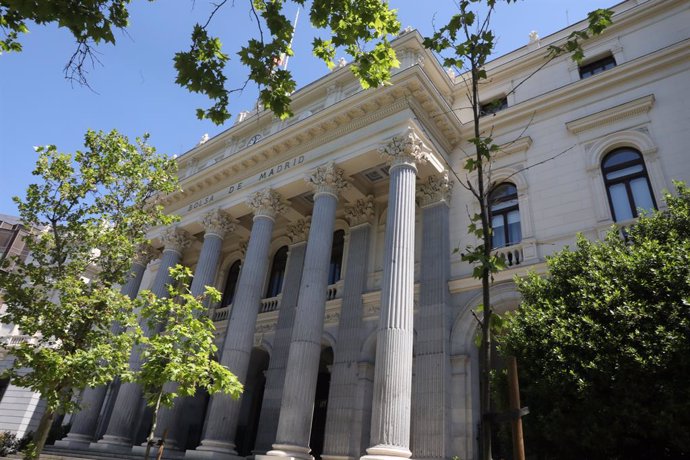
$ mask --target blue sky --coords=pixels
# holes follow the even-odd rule
[[[131,7],[130,26],[125,33],[116,32],[117,45],[98,46],[100,64],[89,70],[90,89],[72,84],[64,79],[63,67],[75,49],[73,39],[67,31],[53,26],[46,27],[30,26],[31,33],[22,38],[24,52],[0,55],[0,213],[16,215],[18,210],[10,197],[22,194],[34,178],[31,174],[36,158],[33,145],[56,144],[61,151],[73,151],[83,147],[83,136],[87,129],[104,130],[116,129],[132,138],[147,132],[151,135],[150,143],[166,154],[181,154],[193,147],[205,132],[213,136],[232,126],[232,120],[220,127],[196,118],[194,109],[211,105],[203,97],[189,93],[175,84],[172,58],[175,52],[188,48],[191,29],[196,22],[204,22],[211,8],[208,0],[160,0],[156,2],[135,1]],[[493,22],[498,39],[497,56],[527,44],[529,31],[535,30],[543,37],[586,17],[587,11],[616,4],[615,0],[526,0],[508,5],[501,3]],[[234,53],[257,30],[246,9],[246,2],[236,1],[234,8],[229,5],[215,17],[210,30],[220,37],[232,60],[229,88],[242,83],[244,74]],[[403,27],[410,25],[427,35],[433,33],[433,24],[442,25],[455,10],[453,0],[390,0],[392,7],[397,9]],[[311,39],[320,32],[311,30],[307,13],[303,10],[300,15],[294,45],[296,56],[290,58],[289,66],[300,88],[327,73],[325,65],[310,55]],[[231,100],[231,114],[252,108],[257,92],[256,87],[248,87],[241,95]]]

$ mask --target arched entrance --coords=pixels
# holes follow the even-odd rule
[[[333,349],[330,347],[324,347],[321,352],[319,366],[319,372],[317,381],[311,432],[310,443],[311,453],[316,459],[320,459],[323,452],[328,398],[330,383],[330,368],[333,363]]]

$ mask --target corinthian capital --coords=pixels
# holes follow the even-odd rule
[[[310,219],[300,219],[295,222],[287,226],[287,234],[293,244],[296,243],[306,241],[308,235],[310,224]]]
[[[182,229],[175,227],[171,227],[166,229],[161,237],[161,239],[164,245],[164,250],[172,250],[181,253],[185,249],[191,245],[191,238],[189,233]]]
[[[399,165],[409,165],[416,166],[417,163],[424,164],[427,160],[428,154],[422,141],[412,129],[409,128],[403,135],[393,137],[387,144],[379,148],[381,155],[387,159],[392,168]]]
[[[252,210],[255,216],[265,216],[274,219],[278,215],[283,213],[287,207],[285,201],[281,195],[272,189],[267,188],[250,195],[246,203]]]
[[[345,207],[345,216],[351,227],[370,222],[373,217],[375,212],[374,205],[374,199],[373,195],[369,195],[362,199],[358,199],[354,205]]]
[[[232,218],[227,214],[219,209],[214,209],[203,215],[202,220],[206,235],[212,234],[216,235],[222,239],[227,233],[234,231],[235,225]]]
[[[148,243],[142,243],[136,248],[136,252],[133,259],[132,263],[145,267],[158,255],[156,250]]]
[[[335,166],[335,162],[331,162],[319,167],[304,179],[314,187],[315,195],[322,193],[330,194],[336,197],[350,185],[345,178],[343,170]]]
[[[430,205],[440,202],[444,202],[449,205],[452,195],[453,183],[449,178],[448,173],[447,172],[441,175],[432,175],[428,177],[426,182],[417,188],[417,198],[420,206],[424,207]]]

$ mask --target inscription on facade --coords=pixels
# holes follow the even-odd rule
[[[305,160],[305,155],[300,155],[293,158],[268,168],[249,178],[231,185],[223,191],[212,194],[198,200],[188,205],[187,211],[191,211],[205,206],[211,204],[214,200],[215,195],[219,195],[223,193],[228,195],[240,190],[251,184],[260,182],[264,180],[275,176],[303,164]]]

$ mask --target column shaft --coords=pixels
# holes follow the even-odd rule
[[[413,414],[414,424],[412,434],[412,442],[415,458],[445,458],[448,444],[448,416],[450,408],[448,390],[450,375],[449,347],[448,340],[450,332],[446,316],[449,297],[448,280],[450,271],[449,208],[443,201],[422,209],[423,238],[420,277],[420,299],[419,312],[415,321],[417,333],[415,351],[413,397]]]
[[[122,383],[115,402],[114,410],[106,432],[99,444],[128,447],[132,446],[132,431],[138,426],[142,397],[142,391],[139,385],[134,383]],[[154,280],[151,290],[156,296],[163,297],[167,295],[167,286],[170,281],[169,269],[179,263],[182,255],[177,250],[166,249],[163,253],[158,271]],[[135,348],[132,353],[129,364],[131,370],[138,370],[140,366],[140,355],[139,350]],[[144,321],[141,325],[143,333],[147,336],[156,331],[150,331]]]
[[[220,361],[245,384],[264,281],[268,268],[268,258],[274,222],[273,218],[265,215],[257,215],[254,220],[244,263],[240,274],[230,320],[228,324]],[[204,438],[198,451],[209,451],[232,455],[236,455],[234,440],[242,400],[233,400],[230,396],[218,394],[212,397],[209,403],[204,430]]]
[[[81,410],[75,414],[70,431],[65,439],[57,442],[55,445],[69,447],[87,447],[94,439],[102,406],[107,393],[108,385],[92,388],[88,387],[83,391],[81,402]],[[144,263],[140,262],[133,263],[131,271],[127,281],[121,288],[121,294],[128,296],[131,300],[135,298],[138,292],[148,260]],[[121,327],[117,324],[113,326],[113,333],[120,333]],[[112,381],[111,385],[119,384]]]
[[[311,228],[308,239],[292,337],[288,358],[283,396],[274,451],[269,451],[268,455],[291,456],[309,458],[309,442],[321,347],[327,290],[328,274],[334,227],[337,198],[333,193],[316,193]]]
[[[270,449],[271,445],[275,440],[278,424],[288,355],[293,328],[306,249],[306,242],[301,242],[290,247],[286,270],[282,296],[273,344],[271,357],[266,374],[266,382],[260,416],[255,448],[255,452],[264,453]]]
[[[218,234],[206,232],[204,241],[190,289],[191,294],[196,297],[202,295],[205,291],[206,286],[214,286],[223,240]],[[166,449],[179,449],[186,440],[186,433],[189,422],[184,416],[187,405],[187,398],[177,398],[172,408],[161,408],[154,437],[161,438],[167,429],[166,444]]]
[[[361,296],[366,284],[368,248],[370,225],[365,223],[350,230],[349,245],[340,318],[338,333],[338,341],[335,351],[331,375],[323,457],[334,456],[358,456],[360,452],[353,452],[351,438],[357,434],[353,431],[353,424],[358,384],[358,362],[362,339],[362,300]]]
[[[392,165],[390,172],[389,203],[385,236],[384,269],[381,292],[381,307],[377,343],[371,431],[371,447],[366,451],[373,456],[409,457],[411,453],[409,449],[410,430],[413,329],[414,269],[415,191],[416,168],[410,163],[404,162]]]

